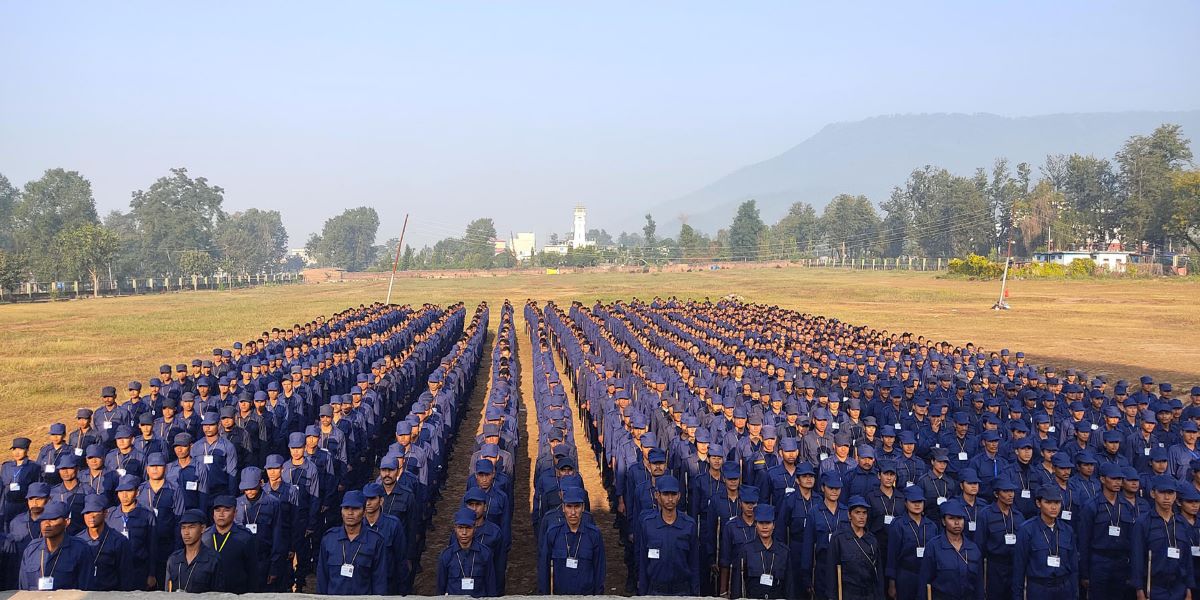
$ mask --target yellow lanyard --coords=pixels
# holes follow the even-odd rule
[[[219,553],[221,552],[228,541],[232,533],[232,529],[226,533],[224,539],[218,545],[217,539],[217,535],[214,531],[213,537],[213,541],[214,549]]]

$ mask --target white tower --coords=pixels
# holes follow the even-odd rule
[[[586,237],[586,208],[582,205],[577,205],[574,210],[574,228],[573,232],[572,247],[581,248],[587,246]]]

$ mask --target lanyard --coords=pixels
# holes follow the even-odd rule
[[[470,553],[470,561],[468,564],[468,570],[464,570],[461,558],[461,553],[465,550],[461,548],[455,552],[455,557],[459,567],[461,575],[465,577],[468,576],[473,575],[473,567],[475,559],[475,553],[469,552],[471,548],[464,549]]]
[[[1121,509],[1120,498],[1119,496],[1115,499],[1116,509],[1116,515],[1114,520],[1112,509],[1110,503],[1106,501],[1103,503],[1109,515],[1110,524],[1114,526],[1119,526]]]
[[[224,538],[218,545],[217,538],[217,534],[214,530],[213,538],[213,542],[214,548],[218,554],[221,552],[228,541],[232,533],[232,529],[226,533]]]
[[[1051,556],[1058,556],[1060,548],[1059,541],[1059,532],[1056,528],[1044,526],[1044,522],[1041,531],[1047,542],[1049,554]],[[1054,543],[1051,545],[1049,536],[1046,532],[1046,529],[1051,529],[1054,533]]]
[[[1015,518],[1013,517],[1011,512],[1006,516],[1004,512],[998,509],[996,510],[1001,517],[1006,534],[1011,534],[1015,533]]]
[[[179,589],[184,592],[189,592],[188,588],[195,568],[197,560],[192,560],[194,561],[188,564],[188,575],[186,580],[183,579],[182,574],[182,570],[185,562],[187,562],[185,557],[185,561],[181,561],[177,569],[177,575],[176,579],[184,582]],[[199,553],[196,558],[199,559]]]
[[[871,564],[874,570],[876,565],[876,560],[873,552],[868,552],[868,549],[863,546],[860,542],[860,537],[852,534],[851,538],[855,543],[858,548]]]
[[[1167,526],[1167,521],[1164,519],[1162,520],[1165,534],[1166,532],[1168,544],[1170,548],[1178,548],[1178,539],[1176,530],[1177,522],[1173,516],[1170,520],[1170,527]]]
[[[763,551],[760,551],[760,564],[764,566],[763,574],[769,574],[773,573],[773,569],[775,561],[777,557],[776,553],[771,552],[769,553],[771,557],[771,562],[769,566],[767,565],[765,557],[767,553]]]
[[[94,575],[98,575],[98,562],[103,550],[104,545],[109,535],[110,529],[111,528],[105,527],[104,532],[101,537],[94,555],[93,565],[94,567]]]
[[[576,559],[582,545],[582,536],[581,532],[575,532],[573,533],[568,531],[565,541],[567,548],[567,554],[569,559]],[[574,552],[571,551],[571,538],[576,537],[576,546]]]
[[[898,501],[895,494],[890,497],[883,494],[880,495],[881,503],[887,516],[895,516],[895,508]],[[888,502],[890,499],[890,507]]]
[[[49,576],[52,577],[58,561],[61,557],[61,545],[60,548],[52,553],[53,562],[50,566],[49,571]],[[47,576],[46,571],[45,544],[43,544],[41,552],[40,561],[41,577],[44,578]]]
[[[346,559],[347,551],[345,541],[342,544],[343,555],[343,559],[342,564],[348,564],[352,564],[357,557],[363,545],[359,543],[354,554],[350,559],[350,562],[348,563]]]
[[[908,524],[914,535],[917,540],[917,547],[925,547],[925,535],[926,529],[923,524],[919,525],[914,521],[910,519]]]

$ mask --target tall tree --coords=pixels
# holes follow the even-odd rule
[[[55,239],[56,252],[65,274],[71,276],[86,276],[92,281],[94,298],[100,296],[100,274],[109,265],[119,248],[120,239],[117,234],[97,224],[87,223],[60,232]]]
[[[369,207],[359,207],[345,210],[342,214],[327,220],[320,235],[314,234],[305,245],[308,253],[322,265],[338,267],[351,271],[360,271],[368,267],[374,260],[375,247],[374,243],[379,224],[378,216],[375,210]]]
[[[681,257],[687,259],[707,258],[708,242],[705,236],[697,231],[687,223],[682,223],[678,237],[677,248]]]
[[[643,227],[643,242],[646,247],[649,248],[656,246],[656,239],[655,235],[656,231],[656,224],[651,214],[647,213],[645,216],[646,223]]]
[[[38,277],[54,278],[62,274],[61,266],[57,261],[55,241],[59,233],[82,225],[99,223],[90,183],[77,172],[57,168],[47,170],[41,178],[27,183],[13,213],[15,247],[28,258],[29,264]]]
[[[889,200],[883,203],[882,208],[886,213],[880,227],[880,252],[886,257],[898,257],[914,254],[916,250],[916,241],[913,237],[913,213],[910,199],[901,188],[895,187],[892,191]]]
[[[135,191],[130,202],[131,212],[137,227],[137,236],[141,245],[137,260],[145,273],[179,273],[180,266],[175,261],[184,251],[197,250],[212,254],[215,250],[214,237],[218,227],[225,217],[222,207],[224,189],[211,185],[205,177],[190,178],[186,168],[173,168],[168,176],[161,177],[146,190]]]
[[[28,275],[27,268],[20,256],[14,253],[0,249],[0,290],[7,291],[13,291],[22,282],[28,279]]]
[[[860,257],[875,251],[879,234],[880,220],[874,206],[866,196],[842,194],[834,198],[826,207],[822,216],[822,227],[827,242],[835,254],[851,257]]]
[[[215,237],[215,246],[220,249],[222,266],[230,273],[241,274],[249,274],[277,270],[287,250],[288,236],[279,211],[265,211],[254,208],[232,214],[217,229]]]
[[[924,254],[931,257],[963,256],[969,253],[987,254],[995,238],[996,228],[991,207],[986,196],[987,176],[980,169],[973,178],[958,177],[946,170],[928,165],[912,172],[904,188],[913,216],[913,237]]]
[[[805,202],[795,202],[790,207],[788,211],[770,230],[770,235],[772,247],[778,254],[791,258],[813,252],[814,248],[820,237],[820,220],[813,206]]]
[[[755,200],[751,199],[744,202],[740,205],[729,229],[730,251],[732,259],[738,261],[750,261],[759,259],[759,245],[760,237],[766,228],[760,216]]]
[[[586,232],[585,239],[594,242],[597,247],[604,248],[614,246],[614,242],[612,236],[604,229],[590,229]]]
[[[489,218],[478,218],[468,223],[464,236],[464,255],[462,259],[462,266],[469,268],[491,268],[495,253],[495,242],[497,235],[493,220]]]
[[[1180,125],[1165,124],[1158,127],[1150,136],[1134,136],[1130,138],[1116,156],[1122,193],[1127,198],[1128,214],[1124,221],[1123,235],[1129,242],[1144,241],[1160,247],[1165,246],[1170,236],[1167,226],[1170,217],[1174,186],[1171,174],[1191,163],[1193,157],[1190,147],[1190,140],[1184,137]]]
[[[1200,254],[1200,170],[1174,172],[1172,179],[1173,187],[1171,217],[1167,223],[1167,233],[1186,241],[1196,252]]]
[[[14,228],[15,212],[19,198],[19,192],[4,175],[0,173],[0,250],[6,250],[11,251],[15,249],[14,234]]]

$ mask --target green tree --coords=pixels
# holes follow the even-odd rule
[[[683,223],[679,232],[677,245],[681,257],[685,259],[701,259],[706,258],[708,242],[707,238],[702,234],[697,231],[687,223]]]
[[[30,266],[38,277],[55,278],[62,274],[61,266],[58,262],[55,241],[59,233],[88,224],[98,224],[98,217],[90,183],[77,172],[58,168],[47,170],[41,178],[27,183],[13,212],[14,240],[16,249],[29,258]]]
[[[176,254],[176,272],[186,276],[205,276],[214,272],[216,262],[209,252],[201,250],[186,250]]]
[[[140,245],[136,260],[144,273],[174,273],[177,266],[170,259],[181,251],[194,250],[213,252],[215,234],[225,217],[222,207],[224,189],[211,185],[205,177],[190,178],[186,168],[173,168],[169,175],[160,178],[147,189],[134,192],[130,205]]]
[[[759,239],[766,228],[759,214],[755,200],[751,199],[744,202],[739,206],[734,219],[729,229],[730,248],[732,261],[748,261],[757,260],[759,256]]]
[[[1116,238],[1118,229],[1125,218],[1125,205],[1119,199],[1118,180],[1109,161],[1091,156],[1073,154],[1069,156],[1052,156],[1047,159],[1047,175],[1057,190],[1062,193],[1065,204],[1060,216],[1063,223],[1062,236],[1085,242],[1094,247],[1105,248],[1108,242]]]
[[[93,296],[100,297],[100,275],[114,257],[120,246],[120,239],[118,235],[100,225],[88,223],[62,231],[55,238],[56,253],[66,274],[73,277],[84,276],[89,277],[93,285]]]
[[[1175,190],[1172,174],[1190,164],[1193,157],[1190,147],[1190,140],[1184,137],[1180,125],[1165,124],[1158,127],[1150,136],[1132,136],[1116,155],[1121,191],[1126,199],[1128,211],[1123,223],[1122,234],[1129,241],[1139,240],[1164,247],[1171,236],[1166,225],[1171,218],[1172,207]]]
[[[288,236],[279,211],[265,211],[254,208],[232,214],[218,227],[215,237],[215,246],[219,248],[225,269],[232,274],[249,274],[277,270],[286,253]]]
[[[594,242],[597,246],[603,248],[614,246],[614,241],[611,235],[604,229],[591,229],[586,232],[585,237],[586,240]]]
[[[944,169],[926,166],[912,172],[904,188],[913,217],[912,237],[925,255],[932,257],[963,256],[972,252],[987,256],[996,237],[996,228],[992,208],[987,197],[987,175],[980,169],[973,178],[958,177]]]
[[[493,220],[489,218],[477,218],[468,224],[464,236],[462,266],[468,268],[483,269],[490,268],[495,254],[495,242],[497,235]]]
[[[1174,173],[1172,177],[1173,186],[1171,216],[1167,223],[1167,233],[1186,241],[1197,253],[1200,258],[1200,170],[1188,170]]]
[[[656,230],[656,224],[650,213],[646,213],[645,218],[646,223],[643,227],[643,243],[647,250],[648,250],[656,246],[657,241],[655,236]]]
[[[14,230],[15,212],[20,195],[18,191],[3,174],[0,174],[0,250],[11,250],[15,249]]]
[[[790,207],[787,213],[770,229],[771,245],[779,253],[790,258],[812,253],[820,238],[820,220],[813,206],[805,202],[795,202]]]
[[[342,268],[351,271],[362,271],[374,262],[376,248],[374,241],[378,230],[379,220],[376,211],[368,206],[345,210],[342,214],[327,220],[320,235],[313,234],[305,245],[309,255],[323,265]]]
[[[27,279],[27,268],[21,256],[6,250],[0,249],[0,290],[13,292],[19,284]]]
[[[826,206],[821,219],[826,241],[835,254],[850,257],[861,257],[874,251],[878,241],[880,220],[874,206],[866,196],[841,194],[837,196]]]
[[[913,212],[910,199],[901,188],[895,187],[892,191],[890,199],[882,204],[882,209],[887,213],[881,223],[880,234],[880,251],[884,257],[896,257],[914,255],[917,249],[914,237],[913,224]]]

